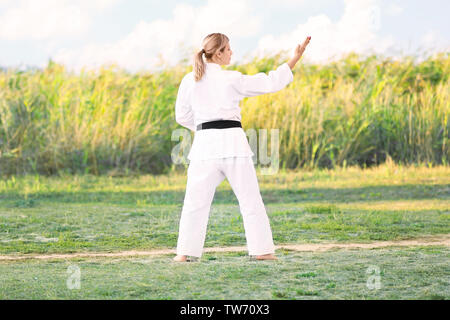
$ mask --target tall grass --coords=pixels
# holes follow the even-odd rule
[[[243,117],[254,127],[279,128],[282,146],[280,152],[284,166],[291,168],[325,166],[330,167],[356,164],[369,166],[383,162],[390,157],[396,162],[407,163],[415,163],[448,164],[449,156],[449,70],[450,55],[439,55],[415,66],[413,58],[405,58],[402,62],[382,60],[374,56],[362,60],[354,53],[339,61],[325,66],[297,65],[294,74],[295,78],[289,89],[270,95],[261,96],[246,100],[243,107]]]
[[[375,56],[363,58],[353,53],[341,60],[322,66],[297,63],[294,73],[294,81],[286,88],[276,93],[245,99],[241,103],[243,128],[280,129],[280,165],[286,168],[344,166],[354,164],[365,166],[375,165],[390,159],[398,163],[449,164],[449,80],[450,58],[449,53],[441,53],[418,64],[413,57],[405,57],[401,62]],[[163,173],[173,168],[170,153],[176,142],[171,141],[171,131],[181,127],[175,122],[174,107],[178,86],[182,77],[193,68],[185,63],[158,73],[129,73],[114,66],[75,74],[65,71],[66,67],[50,62],[44,70],[19,71],[11,69],[0,70],[0,175],[29,173],[54,174],[58,172],[104,174],[127,174],[132,172]],[[254,60],[250,64],[226,67],[248,74],[270,71],[285,61],[281,55]]]

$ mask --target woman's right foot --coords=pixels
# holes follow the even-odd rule
[[[179,262],[187,262],[187,256],[185,255],[178,255],[172,259],[174,260],[172,261]]]

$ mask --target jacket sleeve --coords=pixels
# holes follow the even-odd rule
[[[189,80],[186,75],[182,80],[179,87],[176,101],[175,106],[175,114],[176,122],[181,125],[193,131],[195,131],[194,115],[192,109],[191,105],[189,103]]]
[[[293,74],[291,69],[287,63],[284,63],[275,70],[269,71],[268,75],[262,72],[252,75],[246,75],[236,71],[232,80],[232,86],[233,90],[238,96],[240,100],[246,97],[250,97],[264,94],[277,92],[285,87],[293,81]]]

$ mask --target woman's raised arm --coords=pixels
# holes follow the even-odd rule
[[[239,101],[246,97],[251,97],[269,93],[273,93],[282,89],[293,81],[293,73],[287,63],[284,63],[275,70],[271,70],[268,75],[263,72],[258,73],[254,75],[247,75],[237,71],[233,71],[232,89],[237,94]]]
[[[262,72],[254,75],[246,75],[234,70],[233,76],[232,87],[240,100],[246,97],[251,97],[264,94],[277,92],[285,87],[294,80],[292,70],[294,66],[301,57],[311,38],[308,36],[303,44],[297,46],[294,56],[290,61],[281,65],[275,70],[269,71],[268,75]]]

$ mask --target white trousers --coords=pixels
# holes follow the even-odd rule
[[[269,221],[259,188],[255,168],[251,157],[231,157],[224,158],[201,160],[191,160],[189,164],[185,197],[180,220],[177,247],[177,254],[197,257],[201,257],[203,249],[211,204],[213,200],[216,188],[226,177],[238,201],[243,220],[248,251],[249,255],[262,255],[276,252]]]

